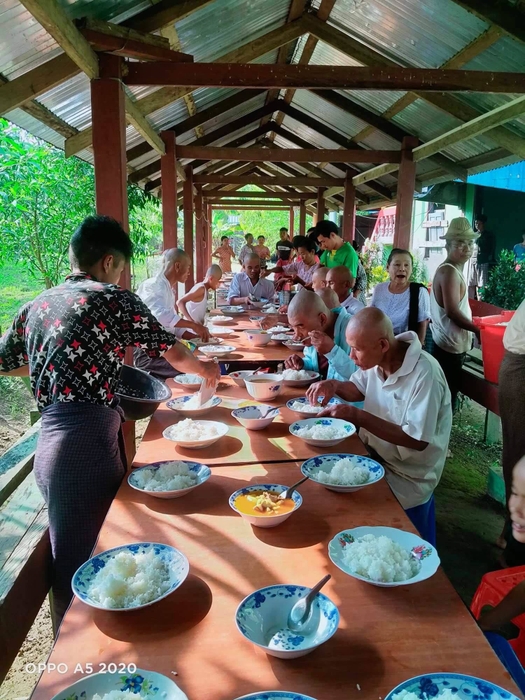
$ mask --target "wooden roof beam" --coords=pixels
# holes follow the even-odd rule
[[[159,0],[161,1],[137,14],[123,23],[123,25],[142,32],[152,32],[167,26],[172,25],[196,11],[205,7],[213,2],[213,0]]]
[[[455,3],[484,21],[496,27],[515,39],[521,42],[525,42],[525,13],[519,9],[519,5],[512,6],[508,3],[495,0],[453,0]]]
[[[225,184],[248,185],[265,185],[274,186],[281,185],[300,186],[329,187],[337,185],[343,186],[344,181],[333,178],[326,177],[325,179],[309,177],[293,177],[289,176],[277,177],[260,177],[255,179],[243,176],[225,176],[213,175],[196,175],[194,179],[194,184]]]
[[[187,159],[245,161],[265,161],[269,162],[280,161],[302,163],[330,161],[334,163],[400,163],[401,151],[348,150],[342,149],[282,149],[277,153],[265,148],[251,148],[202,147],[189,145],[177,147],[178,158]]]

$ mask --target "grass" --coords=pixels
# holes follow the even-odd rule
[[[43,285],[39,282],[31,277],[25,267],[21,265],[12,264],[0,266],[0,327],[3,333],[10,326],[14,317],[22,305],[36,297],[43,289]]]

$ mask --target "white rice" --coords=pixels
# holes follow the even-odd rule
[[[181,374],[176,377],[176,382],[183,384],[200,384],[203,382],[203,378],[198,375],[186,374]]]
[[[132,697],[135,700],[140,700],[145,696],[139,695],[129,690],[121,691],[123,690],[115,690],[100,696],[99,694],[95,694],[92,698],[92,700],[127,700]]]
[[[295,381],[307,380],[312,378],[312,376],[309,372],[305,370],[301,370],[285,369],[282,373],[282,380]]]
[[[332,467],[328,472],[321,469],[316,472],[315,477],[319,482],[332,485],[351,486],[363,485],[369,481],[369,470],[365,467],[360,466],[356,464],[349,458],[343,458],[334,463]]]
[[[319,405],[312,405],[309,403],[303,403],[299,401],[295,401],[290,406],[291,410],[302,413],[316,414],[323,410],[323,407]]]
[[[346,545],[343,550],[343,561],[345,565],[353,573],[374,581],[386,583],[405,581],[412,578],[419,573],[420,563],[406,550],[397,543],[385,536],[376,537],[370,534],[359,538],[352,544]]]
[[[94,601],[107,608],[114,609],[130,608],[146,604],[155,600],[167,592],[170,586],[170,579],[169,568],[165,561],[151,551],[135,555],[127,551],[122,551],[117,554],[101,569],[97,572],[87,591],[88,596]]]
[[[190,399],[179,406],[179,408],[192,410],[196,409],[205,408],[211,405],[213,401],[214,397],[213,397],[208,401],[204,404],[200,404],[200,398],[199,394],[196,394],[190,398]]]
[[[220,352],[224,352],[227,346],[223,347],[220,345],[206,345],[201,348],[201,351],[207,353]]]
[[[200,422],[188,418],[171,427],[171,435],[172,437],[182,441],[200,441],[209,439],[219,434],[217,428],[213,425],[204,425]]]
[[[421,697],[416,693],[405,690],[401,690],[393,696],[392,700],[421,700]],[[441,690],[439,694],[435,696],[433,696],[432,700],[457,700],[458,695],[451,690],[447,688],[442,690]]]
[[[196,474],[190,470],[186,463],[178,461],[164,462],[156,469],[145,469],[135,472],[135,482],[138,487],[146,491],[173,491],[188,488],[197,484],[198,478]]]
[[[343,438],[347,436],[347,432],[341,427],[330,425],[318,425],[314,425],[301,428],[294,434],[300,437],[319,440],[330,440]]]
[[[276,333],[290,333],[290,329],[289,328],[285,326],[278,325],[272,327],[268,329],[269,332]]]

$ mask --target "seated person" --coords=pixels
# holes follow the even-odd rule
[[[338,296],[340,304],[349,314],[353,315],[365,307],[359,300],[354,297],[352,291],[355,285],[355,281],[350,271],[347,267],[341,265],[333,268],[328,269],[326,280],[327,285],[333,289]]]
[[[446,459],[452,422],[451,397],[443,371],[435,359],[422,350],[417,334],[411,331],[395,336],[391,322],[383,312],[369,306],[351,318],[346,329],[346,343],[352,347],[351,356],[359,368],[347,382],[330,380],[314,384],[306,391],[311,403],[316,404],[321,396],[324,405],[336,394],[348,402],[364,401],[364,410],[343,404],[327,408],[318,415],[332,416],[350,421],[360,429],[359,435],[371,453],[381,460],[386,470],[386,478],[394,494],[423,538],[435,545],[435,510],[433,493],[439,482]]]
[[[316,250],[314,244],[307,238],[302,236],[294,237],[294,247],[298,253],[298,257],[295,261],[288,264],[284,263],[281,267],[277,267],[267,270],[267,274],[274,272],[282,273],[276,285],[278,291],[286,281],[292,284],[297,284],[306,289],[311,289],[312,285],[312,278],[319,265],[316,261]]]
[[[184,282],[189,275],[191,264],[190,258],[184,250],[175,248],[164,252],[160,271],[155,277],[145,280],[137,290],[137,294],[160,323],[174,334],[177,339],[190,340],[200,337],[205,342],[211,337],[208,328],[199,323],[184,319],[177,312],[175,302],[175,291],[179,282]],[[162,357],[155,358],[149,356],[140,348],[134,348],[134,362],[137,367],[149,372],[153,376],[162,380],[175,376],[179,373]]]
[[[335,291],[329,287],[325,287],[315,292],[323,301],[327,307],[331,310],[337,309],[341,307],[338,297]]]
[[[245,256],[242,271],[235,274],[231,282],[227,299],[229,304],[238,305],[242,304],[249,305],[250,301],[250,294],[259,299],[265,299],[272,300],[275,293],[274,285],[272,281],[265,279],[261,276],[260,261],[260,257],[253,252]]]
[[[298,370],[303,369],[318,372],[323,379],[348,380],[356,369],[356,365],[350,357],[350,348],[345,339],[345,330],[351,318],[342,307],[331,311],[318,295],[310,291],[302,290],[290,302],[288,310],[288,323],[293,328],[295,339],[302,340],[306,342],[303,352],[304,358],[296,354],[291,355],[285,362],[285,367]]]
[[[312,291],[317,292],[327,286],[327,277],[329,269],[330,268],[322,266],[317,268],[313,273],[311,285]]]
[[[222,276],[222,271],[219,265],[213,264],[207,271],[204,281],[193,286],[194,287],[178,301],[178,308],[185,318],[196,323],[203,324],[207,309],[208,293],[210,289],[214,291],[218,289]]]

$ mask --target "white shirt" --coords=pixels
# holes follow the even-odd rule
[[[394,294],[389,291],[389,282],[379,284],[375,287],[370,305],[383,311],[391,319],[395,335],[408,331],[410,300],[410,287],[404,292],[400,294]],[[425,288],[420,288],[419,292],[418,307],[418,322],[422,322],[430,319],[430,300],[428,292]]]
[[[519,307],[510,321],[504,335],[503,342],[505,349],[513,353],[523,355],[525,354],[525,299]]]
[[[398,340],[410,343],[402,365],[397,371],[385,379],[382,370],[377,367],[367,370],[357,370],[350,379],[365,397],[364,410],[376,416],[400,426],[405,433],[416,440],[428,442],[428,446],[421,452],[392,444],[382,440],[368,431],[361,429],[360,436],[364,443],[372,448],[384,460],[387,481],[403,508],[407,509],[425,504],[431,497],[441,477],[446,458],[452,423],[451,395],[443,372],[436,360],[423,350],[415,332],[408,332],[397,336]]]
[[[248,244],[244,244],[241,249],[239,253],[239,260],[242,265],[244,262],[244,258],[248,255],[254,253],[254,251],[253,246],[249,246]]]
[[[273,282],[267,279],[260,277],[255,287],[246,273],[242,271],[235,274],[231,282],[228,293],[228,304],[234,297],[247,297],[251,294],[259,299],[266,299],[270,300],[274,298],[275,290]]]
[[[186,302],[186,307],[189,314],[194,321],[203,325],[207,309],[208,293],[204,281],[194,286],[191,291],[193,291],[199,288],[203,288],[204,294],[202,300],[198,302],[190,301]]]
[[[348,294],[350,295],[342,302],[340,302],[340,306],[344,308],[350,315],[355,315],[359,311],[365,308],[364,304],[352,295],[352,294]]]
[[[175,311],[175,295],[169,282],[162,271],[155,276],[155,277],[145,280],[139,287],[136,293],[148,307],[152,313],[163,326],[173,332],[176,337],[180,339],[187,330],[183,325],[177,326],[177,324],[183,320],[179,314]]]
[[[473,333],[458,326],[446,313],[445,309],[440,306],[435,295],[435,285],[432,286],[430,303],[431,309],[431,330],[433,339],[437,346],[441,349],[452,354],[460,354],[468,352],[471,348],[472,344]],[[459,276],[465,287],[465,292],[458,306],[463,315],[472,321],[472,313],[469,302],[468,295],[468,286],[462,273],[453,265],[449,263],[443,263],[437,268],[436,273],[441,267],[448,266],[454,269]]]

